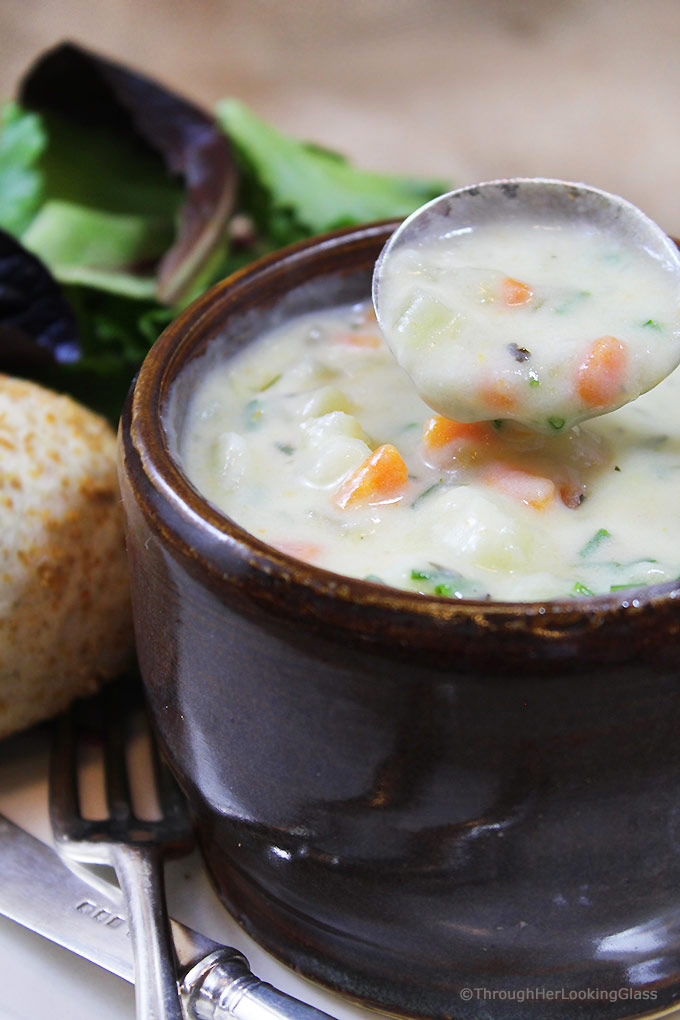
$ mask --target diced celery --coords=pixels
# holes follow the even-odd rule
[[[425,347],[441,339],[453,339],[460,331],[462,320],[461,316],[433,296],[418,291],[412,302],[398,321],[395,329],[414,347]]]

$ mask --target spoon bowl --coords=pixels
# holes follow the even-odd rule
[[[463,422],[509,417],[540,431],[558,430],[619,407],[655,386],[680,363],[680,252],[662,229],[630,202],[596,188],[559,180],[518,178],[481,183],[444,194],[415,211],[394,231],[377,260],[371,288],[377,319],[386,340],[427,403],[444,415]],[[608,372],[616,358],[627,363],[620,379],[606,374],[593,393],[590,351],[599,341]],[[486,237],[482,249],[469,246],[471,237]],[[527,255],[526,242],[543,245]],[[537,276],[532,277],[527,267],[533,259]],[[509,296],[495,289],[511,284]],[[560,236],[572,239],[562,251]]]

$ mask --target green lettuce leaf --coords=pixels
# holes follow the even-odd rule
[[[24,76],[18,98],[24,107],[42,115],[47,123],[49,144],[45,160],[46,198],[118,215],[166,218],[173,231],[165,250],[158,252],[153,268],[158,303],[175,305],[195,293],[197,280],[204,278],[205,267],[220,250],[233,207],[237,184],[237,170],[228,141],[211,115],[139,72],[67,41],[44,53]],[[121,287],[116,266],[111,280],[107,269],[92,264],[93,282],[116,293]]]
[[[81,350],[80,360],[72,364],[55,366],[51,373],[43,373],[41,379],[45,384],[69,393],[77,399],[108,417],[112,424],[117,424],[124,399],[134,375],[149,349],[165,327],[176,316],[176,310],[161,306],[154,300],[134,300],[88,286],[62,286],[62,291],[75,315]]]
[[[172,241],[173,233],[172,222],[161,217],[112,213],[52,199],[44,204],[22,236],[24,246],[49,266],[56,279],[63,283],[84,284],[133,298],[153,298],[157,282],[152,268]]]
[[[375,173],[356,168],[337,153],[287,137],[258,117],[245,105],[233,98],[217,103],[216,117],[233,144],[245,175],[245,184],[240,199],[259,225],[278,243],[285,243],[310,234],[320,233],[342,226],[389,218],[403,218],[423,203],[449,189],[450,185],[441,181],[426,181]]]
[[[19,235],[32,218],[42,201],[43,189],[43,175],[36,166],[47,145],[47,136],[41,119],[38,115],[25,112],[15,103],[11,102],[4,105],[0,110],[0,227],[15,235]]]
[[[46,197],[113,213],[149,215],[166,218],[176,224],[182,199],[182,182],[168,172],[160,156],[121,131],[114,131],[104,123],[83,125],[69,120],[61,113],[45,110],[40,113],[47,141],[39,166],[44,178]]]

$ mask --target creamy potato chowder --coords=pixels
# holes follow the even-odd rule
[[[179,458],[187,476],[205,497],[260,539],[292,555],[333,571],[427,594],[455,598],[522,600],[582,596],[675,579],[680,573],[680,372],[634,402],[588,424],[543,435],[507,420],[502,408],[492,421],[465,424],[432,412],[384,343],[369,304],[311,314],[287,323],[203,374],[193,391],[178,443]],[[651,300],[634,313],[665,326],[666,306]],[[511,375],[513,385],[522,380],[531,393],[530,377]],[[550,314],[559,319],[557,297],[552,296]],[[587,300],[565,291],[564,302]],[[518,349],[532,346],[517,333]],[[520,370],[527,364],[512,358]]]
[[[538,430],[554,433],[618,407],[658,384],[680,361],[680,288],[677,266],[614,232],[580,221],[537,222],[516,220],[454,230],[440,238],[395,248],[381,268],[379,318],[388,343],[427,404],[460,423],[500,418],[516,420]]]

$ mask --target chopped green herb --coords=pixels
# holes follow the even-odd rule
[[[614,585],[610,586],[610,592],[612,592],[643,586],[646,582],[629,582],[625,584]]]
[[[531,387],[536,387],[540,386],[540,380],[536,372],[533,368],[529,373],[528,382]]]
[[[492,422],[494,429],[499,430],[503,427],[504,423],[504,419],[496,419]]]
[[[554,430],[559,431],[564,428],[566,423],[564,418],[554,416],[547,419],[548,423]]]
[[[422,569],[412,569],[411,574],[411,580],[430,583],[421,587],[420,590],[427,589],[426,593],[448,598],[462,599],[467,598],[487,598],[486,593],[480,584],[474,580],[468,579],[457,571],[444,565],[432,562],[431,564],[432,570]]]
[[[650,318],[646,322],[642,323],[643,327],[649,327],[654,329],[658,331],[662,331],[662,326],[656,321]]]
[[[588,542],[582,548],[579,555],[583,558],[589,557],[605,540],[610,538],[611,534],[604,528],[600,528]]]
[[[434,576],[432,572],[416,569],[411,569],[411,580],[431,580]]]
[[[650,449],[657,449],[668,441],[668,435],[655,435],[657,436],[652,436],[640,443],[643,448]]]
[[[433,492],[442,487],[444,483],[441,478],[439,481],[431,485],[425,489],[412,501],[411,506],[414,509],[420,505],[423,500]]]
[[[574,584],[573,591],[576,594],[586,596],[590,596],[594,595],[594,592],[586,586],[580,582],[577,582]]]
[[[245,408],[246,426],[249,430],[259,426],[263,413],[262,403],[256,399],[252,399],[247,403]]]
[[[295,451],[295,449],[292,445],[278,442],[274,444],[280,451],[290,457]]]
[[[266,383],[262,386],[260,388],[259,392],[264,392],[269,389],[273,386],[279,381],[281,377],[281,373],[279,373]]]
[[[621,468],[617,465],[615,465],[614,470],[614,471],[619,472],[621,472]]]
[[[571,295],[561,304],[555,308],[555,314],[560,315],[564,315],[569,313],[573,310],[574,305],[578,304],[583,300],[591,296],[591,292],[583,290]]]

